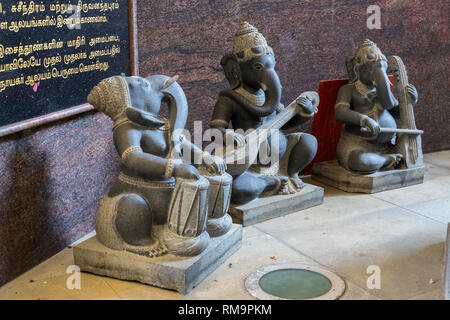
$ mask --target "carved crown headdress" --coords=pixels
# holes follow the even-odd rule
[[[362,65],[369,61],[375,61],[382,60],[387,61],[386,57],[385,57],[375,43],[368,39],[365,39],[362,44],[360,44],[355,54],[355,64],[358,66]]]
[[[114,121],[116,121],[131,104],[130,99],[130,95],[127,82],[123,76],[114,76],[113,77],[107,78],[103,80],[96,86],[91,91],[87,98],[88,103],[94,106],[95,109],[104,113]]]
[[[258,32],[257,28],[254,27],[247,22],[243,22],[236,33],[235,38],[233,45],[232,53],[236,56],[239,62],[244,62],[249,60],[255,57],[261,56],[265,54],[272,54],[273,56],[273,51],[271,47],[269,47],[266,40],[262,34]]]

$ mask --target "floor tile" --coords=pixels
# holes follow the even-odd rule
[[[347,287],[346,291],[343,296],[338,299],[341,300],[379,300],[381,299],[370,293],[371,290],[366,289],[365,291],[351,282],[347,281],[347,284],[346,282]]]
[[[104,277],[106,282],[121,299],[126,300],[178,300],[184,296],[178,292],[154,287],[136,282],[132,282],[109,278]]]
[[[148,286],[135,282],[122,281],[99,276],[83,272],[80,275],[80,289],[68,289],[67,284],[67,280],[72,274],[67,272],[67,268],[73,264],[73,249],[67,248],[50,259],[42,263],[18,278],[0,288],[0,299],[22,299],[29,300],[44,299],[48,300],[61,299],[78,300],[143,299],[179,299],[183,296],[176,292]]]
[[[446,168],[450,170],[450,150],[446,150],[448,151],[443,151],[425,154],[424,157],[424,161],[428,163],[430,163]]]
[[[408,209],[417,213],[431,218],[444,223],[450,223],[450,195],[449,197],[441,198],[428,201],[424,201],[417,203],[411,204],[404,207]]]
[[[410,300],[442,300],[443,298],[442,290],[438,289],[436,290],[430,291],[416,296],[409,299]]]
[[[259,268],[270,264],[299,263],[316,264],[313,260],[303,256],[294,250],[274,239],[269,235],[264,234],[244,239],[242,248],[232,256],[226,260],[224,264],[215,271],[190,293],[184,299],[223,299],[227,300],[232,299],[254,299],[247,291],[245,287],[245,281],[248,276]]]
[[[335,270],[361,288],[365,288],[368,277],[367,268],[372,265],[378,265],[381,270],[382,289],[371,293],[378,297],[390,299],[400,298],[404,299],[436,288],[436,284],[430,285],[429,279],[439,279],[441,275],[441,265],[445,235],[445,225],[394,206],[370,197],[363,201],[354,203],[354,197],[343,198],[345,205],[329,201],[321,208],[313,208],[272,221],[266,221],[257,227],[324,265]]]
[[[384,200],[396,205],[404,207],[413,207],[423,202],[441,198],[450,197],[450,170],[431,164],[426,164],[424,183],[403,188],[373,194],[374,197]]]

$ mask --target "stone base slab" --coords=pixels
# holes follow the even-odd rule
[[[398,169],[387,171],[381,171],[371,174],[360,174],[349,171],[340,166],[337,160],[324,162],[314,164],[312,171],[312,179],[347,192],[374,193],[390,190],[423,183],[425,167],[421,167],[405,169]]]
[[[232,229],[225,235],[215,238],[211,238],[208,248],[198,256],[190,257],[179,257],[169,254],[154,258],[150,258],[125,251],[112,250],[104,246],[94,237],[83,242],[75,247],[73,252],[75,263],[83,271],[124,280],[132,280],[162,288],[174,290],[184,294],[189,292],[217,268],[242,246],[242,225],[233,225]]]
[[[287,195],[277,195],[266,197],[256,199],[246,204],[237,206],[231,205],[228,212],[233,219],[233,222],[247,226],[251,225],[270,219],[282,216],[308,208],[322,204],[323,202],[324,189],[320,187],[308,184],[306,184],[302,190],[296,193]]]

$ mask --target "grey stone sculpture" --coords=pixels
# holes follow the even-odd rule
[[[241,246],[242,228],[232,224],[231,218],[227,213],[230,204],[232,176],[225,172],[226,166],[223,160],[196,147],[182,134],[188,114],[188,106],[184,92],[176,81],[176,77],[171,78],[161,75],[155,75],[147,78],[116,76],[101,81],[88,95],[88,102],[114,120],[113,139],[123,167],[116,181],[102,199],[96,217],[96,237],[86,241],[74,248],[75,263],[80,266],[81,270],[123,279],[134,280],[160,287],[177,290],[183,293],[188,292]],[[197,167],[183,161],[182,155],[187,152],[203,160]],[[168,104],[168,120],[159,116],[162,101]]]
[[[222,159],[203,152],[178,133],[186,124],[188,105],[183,91],[174,78],[158,75],[146,78],[116,76],[104,80],[92,90],[87,101],[114,120],[113,136],[116,148],[121,158],[122,169],[117,180],[102,200],[96,218],[97,239],[108,248],[119,250],[125,250],[148,256],[158,256],[167,252],[182,256],[191,256],[199,254],[208,246],[209,236],[220,236],[229,231],[232,225],[231,218],[227,213],[230,197],[232,177],[225,172],[226,165]],[[181,153],[185,149],[202,155],[206,174],[201,175],[195,166],[181,162]],[[167,99],[169,107],[169,121],[158,116],[163,99]]]
[[[268,45],[263,35],[254,27],[245,21],[237,31],[233,45],[232,53],[225,55],[221,61],[226,77],[231,87],[221,92],[215,105],[210,126],[220,130],[224,137],[224,144],[230,136],[238,148],[251,143],[251,137],[235,132],[241,128],[244,132],[250,129],[265,129],[278,131],[278,147],[277,162],[266,165],[246,159],[246,165],[238,166],[232,163],[228,163],[228,171],[233,177],[231,202],[235,205],[241,205],[263,196],[294,193],[300,191],[305,185],[298,175],[313,159],[317,150],[317,140],[311,134],[298,132],[285,135],[281,130],[292,128],[312,119],[317,110],[318,96],[315,92],[306,92],[286,108],[280,103],[282,86],[275,68],[275,58],[273,50]],[[259,150],[263,149],[270,150],[272,135],[259,145]],[[235,131],[227,130],[231,124]]]
[[[350,83],[340,88],[335,107],[335,116],[336,120],[345,124],[337,148],[338,164],[345,170],[337,169],[334,163],[328,163],[316,164],[313,169],[313,178],[348,191],[375,192],[423,182],[423,159],[421,141],[422,131],[416,128],[413,109],[418,99],[418,94],[416,88],[408,82],[405,68],[401,59],[396,56],[385,57],[375,43],[366,39],[358,48],[354,57],[348,57],[346,63]],[[393,74],[396,82],[397,99],[391,90],[391,83],[387,74]],[[396,118],[399,118],[400,128],[397,127]]]

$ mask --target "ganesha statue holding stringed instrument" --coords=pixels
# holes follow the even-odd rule
[[[392,189],[423,182],[423,176],[424,170],[421,137],[423,131],[416,128],[414,113],[414,107],[418,100],[418,94],[416,88],[409,83],[404,64],[398,56],[385,56],[374,42],[366,39],[358,48],[354,56],[347,58],[346,64],[350,82],[339,89],[334,110],[335,119],[344,125],[337,147],[338,169],[332,161],[315,164],[313,168],[313,179],[329,184],[346,191],[372,193]],[[395,85],[390,82],[389,75],[393,76],[395,80]]]
[[[261,197],[293,194],[301,191],[305,186],[299,175],[315,156],[317,149],[317,140],[311,134],[299,132],[284,134],[282,130],[293,128],[313,119],[319,102],[317,93],[311,91],[302,93],[296,100],[286,107],[281,104],[282,87],[275,66],[275,58],[273,50],[267,43],[263,35],[254,27],[244,21],[236,32],[232,52],[222,57],[221,64],[230,87],[220,93],[214,108],[210,126],[221,131],[224,145],[229,145],[230,141],[237,148],[223,153],[227,162],[227,172],[233,176],[232,195],[231,201],[233,205],[242,205]],[[262,154],[270,157],[271,161],[262,161]],[[239,149],[246,149],[242,151],[243,159],[239,159]]]
[[[345,127],[339,142],[337,151],[340,164],[346,169],[362,173],[371,173],[381,170],[389,170],[421,161],[421,150],[420,136],[422,132],[416,129],[412,109],[417,102],[418,96],[416,88],[407,82],[406,73],[400,58],[393,56],[386,58],[375,44],[369,40],[365,40],[359,47],[354,57],[347,59],[347,66],[350,77],[350,83],[340,88],[335,107],[335,116],[337,121],[345,123]],[[399,88],[399,100],[395,97],[391,90],[391,83],[387,74],[392,72],[396,76]],[[395,119],[400,116],[402,128],[398,128]]]

